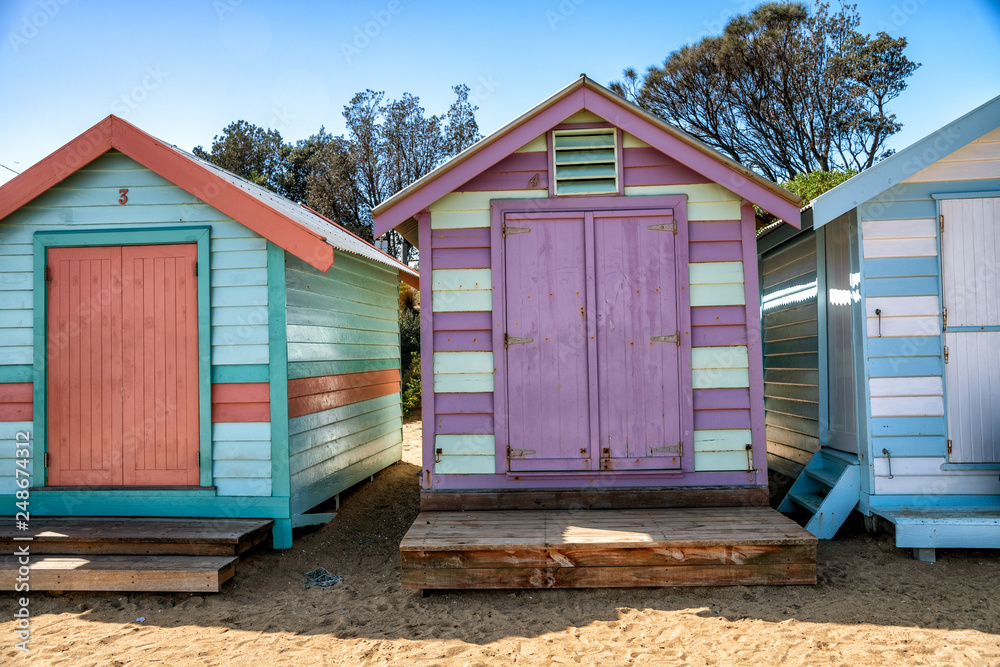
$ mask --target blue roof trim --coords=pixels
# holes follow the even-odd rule
[[[816,198],[812,203],[814,229],[818,228],[835,219],[841,215],[891,188],[930,165],[1000,126],[1000,95],[917,142]]]

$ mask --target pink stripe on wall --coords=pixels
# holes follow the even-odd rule
[[[490,236],[490,228],[465,228],[463,229],[433,230],[430,234],[432,249],[453,248],[460,248],[491,247]]]
[[[434,336],[434,350],[439,351],[492,351],[492,334],[490,330],[479,330],[477,331],[435,331]]]
[[[435,269],[462,268],[490,268],[490,248],[484,248],[436,248],[432,250],[431,262]]]

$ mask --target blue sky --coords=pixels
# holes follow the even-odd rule
[[[696,2],[605,2],[598,0],[537,0],[496,3],[377,0],[373,2],[265,2],[261,0],[173,0],[169,2],[94,0],[0,0],[0,163],[20,172],[112,112],[154,135],[186,149],[205,144],[226,125],[238,118],[278,129],[287,141],[307,137],[323,125],[335,133],[343,132],[342,107],[355,93],[370,87],[396,97],[407,91],[420,97],[429,112],[443,113],[452,100],[451,85],[464,82],[472,88],[482,131],[489,133],[584,73],[604,84],[618,77],[623,67],[660,63],[669,52],[704,35],[719,33],[727,18],[757,5],[749,0],[700,0]],[[923,64],[892,108],[906,127],[890,143],[900,149],[1000,93],[1000,3],[996,0],[860,0],[863,29],[909,38],[908,57]],[[0,184],[14,176],[0,167]]]

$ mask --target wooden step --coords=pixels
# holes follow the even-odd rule
[[[140,556],[94,555],[90,556],[50,556],[32,557],[29,566],[28,583],[32,591],[45,590],[65,591],[164,592],[189,592],[212,593],[219,592],[222,584],[234,576],[238,557],[202,556]],[[0,556],[0,590],[14,590],[19,577],[17,556]]]
[[[833,488],[839,479],[843,471],[833,471],[827,468],[818,468],[812,469],[807,467],[803,470],[808,476],[819,482],[828,488]]]
[[[31,544],[31,554],[72,555],[174,555],[197,556],[237,556],[258,545],[267,542],[271,536],[272,520],[240,519],[143,518],[33,517],[27,531],[17,531],[11,521],[0,527],[0,553],[11,553],[16,545]],[[32,538],[29,543],[14,538]]]
[[[531,511],[421,512],[400,544],[403,587],[422,589],[486,588],[554,588],[782,584],[816,583],[816,538],[774,509],[757,507],[563,511],[555,510]]]
[[[796,503],[813,514],[818,511],[824,499],[815,493],[799,491],[789,492],[789,497]]]

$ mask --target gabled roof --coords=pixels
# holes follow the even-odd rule
[[[0,221],[7,216],[110,150],[117,150],[189,193],[232,218],[321,271],[326,271],[334,263],[334,249],[363,257],[396,269],[404,282],[415,284],[418,274],[404,264],[319,214],[178,148],[161,141],[114,115],[110,115],[0,188]]]
[[[831,221],[848,211],[888,190],[932,164],[1000,126],[1000,95],[938,130],[814,199],[812,203],[814,228],[818,228]]]
[[[402,224],[431,204],[578,111],[586,109],[635,136],[646,143],[796,227],[799,227],[800,198],[725,156],[684,132],[620,97],[585,76],[581,77],[496,132],[486,137],[379,205],[373,210],[374,232],[376,237]]]

